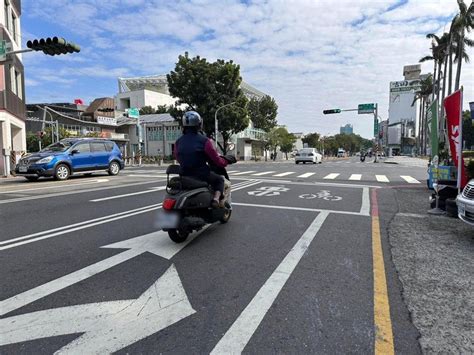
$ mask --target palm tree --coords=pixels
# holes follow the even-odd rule
[[[420,99],[420,110],[418,132],[418,148],[421,155],[426,155],[428,139],[428,134],[427,109],[430,102],[429,98],[433,91],[433,80],[431,74],[425,78],[420,80],[420,89],[416,92],[412,105],[413,106],[416,101]]]
[[[457,66],[455,86],[455,90],[459,90],[462,62],[464,60],[469,59],[465,51],[465,45],[469,45],[472,41],[468,39],[468,43],[467,44],[465,40],[466,31],[468,34],[474,26],[474,4],[472,1],[468,8],[463,0],[457,0],[459,9],[459,13],[455,16],[452,22],[451,31],[453,35],[456,45],[456,51],[455,62],[457,60]]]

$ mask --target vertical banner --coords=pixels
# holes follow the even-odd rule
[[[461,107],[462,103],[462,92],[458,90],[444,100],[444,105],[447,119],[448,133],[452,158],[454,163],[458,168],[458,188],[462,189],[468,182],[467,174],[462,157],[462,124],[461,117],[462,111]]]
[[[439,153],[439,147],[438,126],[438,100],[436,99],[431,105],[430,112],[431,110],[431,157],[437,156]]]

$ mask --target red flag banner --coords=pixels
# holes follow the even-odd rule
[[[454,164],[458,167],[458,164],[462,164],[461,169],[461,174],[460,179],[458,176],[458,180],[461,189],[467,184],[468,180],[467,174],[461,154],[462,146],[461,137],[461,132],[462,126],[460,121],[461,117],[461,100],[462,98],[460,89],[444,99],[444,106],[446,114],[449,138],[451,153]],[[459,161],[459,157],[461,157],[461,161]]]

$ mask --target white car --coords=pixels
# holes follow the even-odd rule
[[[322,162],[322,155],[314,148],[303,148],[298,151],[295,156],[295,163],[298,164],[301,162],[304,164],[308,162],[308,163],[312,163],[314,164],[318,163],[321,164]]]
[[[456,201],[458,209],[458,215],[460,219],[470,225],[474,226],[474,179],[472,179],[464,188],[461,194],[457,195]]]

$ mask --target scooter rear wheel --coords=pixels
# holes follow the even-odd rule
[[[171,240],[176,243],[181,243],[185,241],[189,235],[189,232],[187,231],[176,229],[170,229],[169,231],[168,229],[168,234]]]
[[[220,223],[223,224],[227,223],[229,220],[231,216],[232,212],[232,210],[228,209],[227,210],[224,215],[220,220]]]

